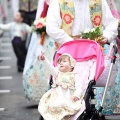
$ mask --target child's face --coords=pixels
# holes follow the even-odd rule
[[[65,58],[61,60],[57,65],[60,72],[71,72],[72,70],[72,68],[70,64],[69,58]]]
[[[17,22],[21,23],[23,21],[23,17],[22,19],[20,12],[17,12],[17,13],[14,18],[15,22]]]

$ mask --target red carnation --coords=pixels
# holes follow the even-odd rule
[[[42,23],[38,23],[36,26],[37,29],[38,27],[38,29],[43,27],[43,24]]]
[[[70,24],[71,23],[73,19],[72,19],[71,15],[67,14],[65,14],[63,20],[64,18],[64,21],[68,24]]]
[[[101,17],[99,16],[95,16],[94,20],[94,24],[97,26],[99,26],[101,22]]]

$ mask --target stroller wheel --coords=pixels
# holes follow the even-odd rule
[[[89,120],[87,116],[83,113],[84,114],[81,114],[77,120]]]

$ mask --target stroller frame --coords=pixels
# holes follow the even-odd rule
[[[111,60],[111,64],[107,80],[105,87],[105,92],[104,90],[103,98],[101,104],[101,105],[98,110],[96,109],[95,104],[96,103],[91,103],[91,101],[96,101],[95,97],[96,95],[96,88],[94,88],[96,84],[96,81],[95,80],[91,80],[88,85],[84,98],[85,104],[86,106],[86,110],[76,119],[79,120],[106,120],[105,117],[101,112],[102,112],[105,99],[106,94],[108,87],[112,71],[113,66],[115,63],[116,59],[117,49],[116,45],[113,45],[113,55]],[[52,84],[53,82],[52,80],[52,76],[49,83],[51,87]],[[39,120],[44,120],[42,116],[40,114],[40,116]],[[110,45],[109,43],[106,44]]]

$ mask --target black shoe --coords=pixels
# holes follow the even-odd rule
[[[40,116],[39,120],[44,120],[42,116],[40,114]]]
[[[23,69],[19,68],[18,67],[18,72],[23,72]]]

